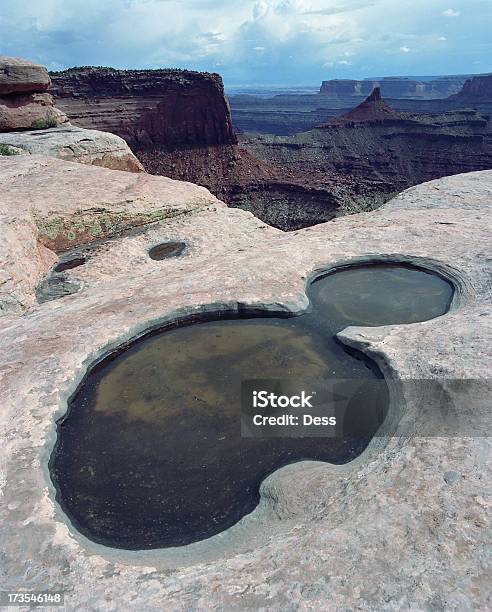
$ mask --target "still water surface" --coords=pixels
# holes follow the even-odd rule
[[[58,422],[58,439],[50,461],[51,475],[57,491],[57,499],[75,526],[89,539],[113,547],[136,550],[178,546],[205,539],[227,529],[255,508],[259,499],[259,486],[266,476],[282,466],[305,458],[339,464],[349,462],[362,452],[383,421],[388,409],[388,390],[377,367],[339,345],[333,335],[350,325],[372,326],[418,322],[440,316],[448,310],[453,294],[452,286],[441,277],[408,266],[379,264],[350,268],[316,279],[309,288],[310,312],[290,318],[269,317],[207,321],[174,328],[143,338],[90,372],[71,402],[66,416]],[[258,439],[241,437],[240,400],[241,382],[246,379],[322,380],[337,379],[352,380],[354,397],[344,421],[344,435],[336,437]],[[361,382],[379,379],[378,392],[364,391]]]

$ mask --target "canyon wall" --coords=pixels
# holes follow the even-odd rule
[[[262,160],[242,147],[235,145],[200,148],[169,152],[157,149],[139,152],[139,157],[149,173],[168,176],[175,179],[193,182],[206,187],[215,195],[230,206],[247,210],[270,225],[288,231],[334,219],[341,204],[341,195],[348,199],[361,186],[349,177],[335,176],[331,173],[321,177],[308,169],[298,170]]]
[[[64,110],[74,124],[114,133],[124,138],[150,173],[195,183],[206,187],[229,205],[249,210],[270,224],[288,230],[314,224],[334,218],[338,203],[331,190],[324,185],[319,186],[306,172],[289,171],[258,159],[246,151],[239,148],[233,130],[229,106],[224,94],[222,81],[219,75],[176,70],[116,70],[108,68],[76,68],[51,74],[53,84],[51,90],[60,108]]]
[[[0,56],[0,157],[16,155],[43,155],[86,164],[133,172],[144,172],[143,166],[133,154],[125,140],[114,134],[72,126],[69,121],[67,115],[55,106],[53,96],[46,92],[52,83],[46,67],[23,58]]]
[[[320,128],[287,138],[266,137],[247,140],[239,148],[234,133],[229,109],[219,75],[172,70],[124,71],[102,68],[79,68],[52,74],[53,92],[58,104],[75,124],[116,133],[127,141],[148,172],[205,186],[230,206],[246,209],[273,226],[286,230],[293,230],[329,220],[338,215],[372,209],[410,185],[458,172],[492,168],[490,122],[486,116],[473,110],[422,116],[396,112],[382,100],[379,88],[360,106]]]
[[[319,128],[289,137],[259,136],[243,139],[243,144],[250,153],[270,163],[301,172],[308,171],[333,182],[333,176],[348,176],[359,185],[363,195],[379,196],[384,199],[388,194],[400,191],[412,185],[437,178],[462,172],[492,168],[492,128],[489,116],[470,109],[430,115],[419,115],[397,112],[383,100],[377,88],[367,100],[352,111],[330,121]]]
[[[477,76],[466,81],[461,91],[451,97],[452,100],[466,103],[483,102],[492,102],[492,74],[489,75]]]
[[[83,67],[51,73],[52,85],[51,92],[54,96],[58,107],[64,111],[75,125],[111,132],[120,136],[136,151],[157,146],[170,150],[178,148],[234,144],[235,140],[228,104],[224,94],[222,79],[219,75],[180,70],[117,70],[110,68]]]
[[[430,82],[420,83],[422,87],[417,91],[418,82],[402,79],[386,80],[333,80],[324,82],[319,94],[285,94],[262,98],[251,95],[234,95],[229,98],[234,126],[239,133],[248,134],[272,134],[280,136],[289,136],[315,128],[333,118],[339,116],[364,100],[374,88],[379,87],[383,96],[395,110],[423,114],[434,114],[471,107],[485,114],[492,114],[492,75],[481,75],[467,80],[463,77],[443,77]],[[463,83],[463,91],[459,89]]]

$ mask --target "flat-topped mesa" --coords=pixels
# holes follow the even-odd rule
[[[236,144],[229,107],[225,97],[222,79],[218,74],[203,73],[183,70],[118,70],[110,68],[83,67],[52,73],[52,91],[59,105],[76,125],[112,132],[124,138],[132,148],[139,150],[160,146],[170,150],[184,148]]]
[[[64,113],[55,107],[52,96],[46,92],[51,82],[48,72],[45,67],[25,59],[5,56],[0,56],[0,132],[8,132],[16,130],[22,130],[39,129],[58,126],[69,121]]]
[[[334,119],[326,124],[327,126],[337,124],[345,124],[353,122],[382,121],[390,119],[401,119],[402,115],[389,106],[381,96],[381,92],[380,87],[375,87],[370,95],[359,105],[350,111]]]
[[[454,100],[466,102],[492,102],[492,74],[486,75],[476,76],[466,81],[461,91],[449,98]]]
[[[335,79],[323,81],[320,88],[320,94],[329,98],[338,99],[367,96],[374,87],[380,86],[382,90],[382,95],[388,98],[409,99],[437,99],[444,98],[459,91],[463,84],[469,76],[465,75],[440,76],[429,80],[428,78],[386,77],[375,79],[354,80],[348,79]]]

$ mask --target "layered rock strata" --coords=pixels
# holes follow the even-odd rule
[[[481,103],[485,102],[492,103],[492,75],[476,76],[466,81],[460,92],[450,97],[451,100],[471,104]]]
[[[59,106],[76,125],[110,132],[122,136],[135,151],[157,145],[168,149],[234,144],[235,140],[228,105],[224,95],[222,80],[219,75],[180,70],[117,70],[110,68],[85,67],[52,73],[52,92]]]
[[[482,409],[489,409],[490,397],[463,395],[463,380],[490,380],[490,247],[490,204],[492,197],[492,171],[453,176],[409,189],[377,211],[344,218],[289,234],[269,227],[245,211],[227,208],[203,189],[157,177],[134,175],[55,160],[19,156],[0,160],[0,184],[2,192],[2,255],[8,264],[11,286],[29,307],[0,319],[0,389],[2,442],[0,464],[3,589],[18,590],[28,577],[31,590],[64,590],[67,608],[100,609],[111,598],[120,610],[145,609],[352,609],[389,611],[397,609],[487,609],[489,596],[487,483],[490,478],[490,440]],[[182,548],[144,553],[115,550],[90,543],[77,532],[55,502],[47,465],[55,439],[55,420],[65,413],[68,399],[92,364],[120,345],[165,322],[204,311],[238,311],[248,307],[299,312],[307,307],[305,286],[312,273],[374,259],[411,262],[442,273],[456,285],[456,296],[449,314],[420,324],[374,328],[351,327],[338,335],[342,342],[365,353],[379,364],[404,415],[392,438],[375,438],[363,455],[345,467],[304,461],[275,472],[262,483],[259,507],[234,527],[214,538]],[[57,259],[52,250],[59,244],[72,245],[81,210],[94,224],[101,209],[132,217],[167,211],[179,201],[185,214],[162,217],[144,233],[117,237],[96,247],[87,263],[68,272],[82,284],[77,294],[36,306],[33,296],[35,283]],[[467,424],[461,435],[429,437],[426,418],[437,409],[425,391],[427,381],[439,381],[448,406]],[[148,257],[149,248],[166,240],[184,240],[189,247],[182,257],[156,262]],[[414,395],[406,393],[402,380],[421,380]]]
[[[270,225],[286,231],[294,230],[330,220],[339,214],[371,209],[390,197],[386,192],[383,197],[365,181],[358,180],[332,172],[320,173],[307,167],[299,170],[291,166],[276,164],[260,159],[244,148],[232,146],[198,148],[169,152],[158,149],[139,152],[139,156],[149,173],[195,182],[206,187],[230,206],[248,210]],[[378,185],[383,192],[384,186]]]
[[[384,121],[392,119],[397,120],[404,117],[388,105],[386,101],[382,98],[380,87],[376,87],[366,99],[366,100],[350,111],[331,121],[331,123],[346,123],[355,122],[378,121]]]
[[[50,84],[50,80],[47,70],[42,66],[26,60],[4,56],[0,56],[0,132],[15,130],[35,129],[53,127],[68,122],[67,116],[54,106],[53,97],[46,92]]]
[[[128,145],[123,139],[115,135],[71,126],[66,115],[55,107],[52,95],[44,91],[52,84],[47,70],[42,66],[22,59],[0,56],[0,155],[29,154],[40,154],[78,162],[134,172],[144,172],[143,166],[133,154]]]
[[[446,76],[432,79],[421,80],[404,77],[386,77],[379,79],[352,80],[348,79],[335,79],[321,82],[320,93],[325,96],[336,98],[367,96],[376,87],[380,87],[384,96],[394,98],[422,98],[427,99],[444,98],[459,91],[468,76],[462,75]]]
[[[298,172],[256,159],[253,155],[237,147],[228,104],[225,98],[221,79],[218,75],[172,70],[146,70],[125,71],[102,68],[78,68],[52,74],[53,83],[52,90],[60,107],[66,111],[72,121],[83,127],[110,131],[125,138],[149,172],[204,185],[229,205],[249,210],[271,225],[287,230],[308,226],[334,217],[340,205],[340,194],[351,194],[351,182],[348,176],[320,184],[319,178],[304,171]]]
[[[316,129],[288,137],[261,136],[242,139],[242,145],[252,154],[265,161],[300,172],[304,171],[315,172],[328,177],[332,175],[346,175],[359,182],[367,194],[376,193],[383,197],[424,181],[466,171],[492,168],[492,125],[489,116],[470,109],[439,114],[416,115],[411,113],[396,112],[381,98],[379,90],[375,90],[361,105]]]
[[[487,75],[474,77],[465,83],[465,77],[457,79],[453,88],[445,88],[435,96],[422,96],[400,97],[401,93],[388,88],[385,81],[347,81],[343,80],[328,82],[326,91],[315,95],[285,94],[264,98],[253,95],[233,95],[229,98],[235,128],[241,133],[285,135],[289,135],[310,130],[348,111],[370,94],[374,87],[379,86],[383,96],[387,99],[390,106],[398,111],[425,114],[434,114],[460,110],[471,107],[484,114],[492,114],[492,97],[486,93]],[[467,90],[467,94],[463,98],[460,90],[461,83]],[[438,84],[447,81],[444,77],[433,83]],[[468,82],[473,84],[473,93],[469,88]]]

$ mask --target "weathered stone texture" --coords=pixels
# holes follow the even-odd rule
[[[77,126],[112,132],[124,138],[134,150],[158,146],[168,149],[234,144],[236,140],[233,130],[229,107],[225,96],[221,77],[217,74],[204,73],[182,70],[118,70],[111,68],[83,67],[52,73],[52,91],[59,106]]]
[[[0,318],[0,421],[2,432],[0,463],[3,588],[64,589],[68,609],[101,610],[305,610],[482,610],[490,608],[490,507],[486,498],[490,472],[490,437],[470,436],[432,438],[416,435],[433,405],[425,395],[406,395],[401,379],[440,380],[457,409],[484,434],[488,431],[475,401],[469,406],[448,379],[490,379],[490,207],[492,199],[492,172],[480,172],[437,180],[408,190],[377,211],[344,218],[288,234],[269,227],[242,210],[228,209],[200,187],[141,174],[128,174],[52,160],[23,156],[0,160],[1,224],[10,237],[1,247],[10,292],[22,297],[29,309]],[[450,313],[435,320],[409,325],[346,329],[339,338],[374,358],[387,377],[394,401],[399,396],[404,419],[392,438],[375,438],[360,458],[344,467],[306,461],[277,470],[262,485],[260,506],[237,525],[219,536],[181,549],[135,553],[113,550],[89,543],[75,531],[56,504],[46,465],[55,439],[55,420],[66,411],[67,400],[92,363],[118,345],[165,321],[200,310],[235,309],[246,305],[299,312],[307,306],[304,285],[315,271],[375,258],[412,262],[437,270],[454,280],[458,290]],[[71,243],[67,231],[83,213],[96,223],[100,209],[134,218],[174,210],[172,214],[137,235],[123,236],[97,246],[86,264],[69,272],[83,285],[79,293],[37,306],[32,299],[35,284],[55,257],[44,247]],[[157,263],[148,257],[148,248],[169,238],[187,241],[185,256]],[[491,398],[476,398],[487,408]]]
[[[112,134],[95,130],[89,130],[69,125],[57,128],[21,132],[12,132],[0,135],[0,143],[14,147],[18,153],[35,154],[59,158],[64,160],[99,166],[116,170],[123,170],[131,172],[144,172],[143,166],[133,154],[126,142],[121,138]]]
[[[44,66],[38,64],[25,59],[16,57],[0,56],[0,96],[13,94],[41,92],[48,89],[51,82],[48,72]]]
[[[0,97],[0,132],[9,132],[15,130],[19,130],[40,129],[52,127],[68,122],[67,116],[61,111],[54,107],[53,97],[49,94],[45,93],[35,93],[33,94],[24,94],[12,96]]]

